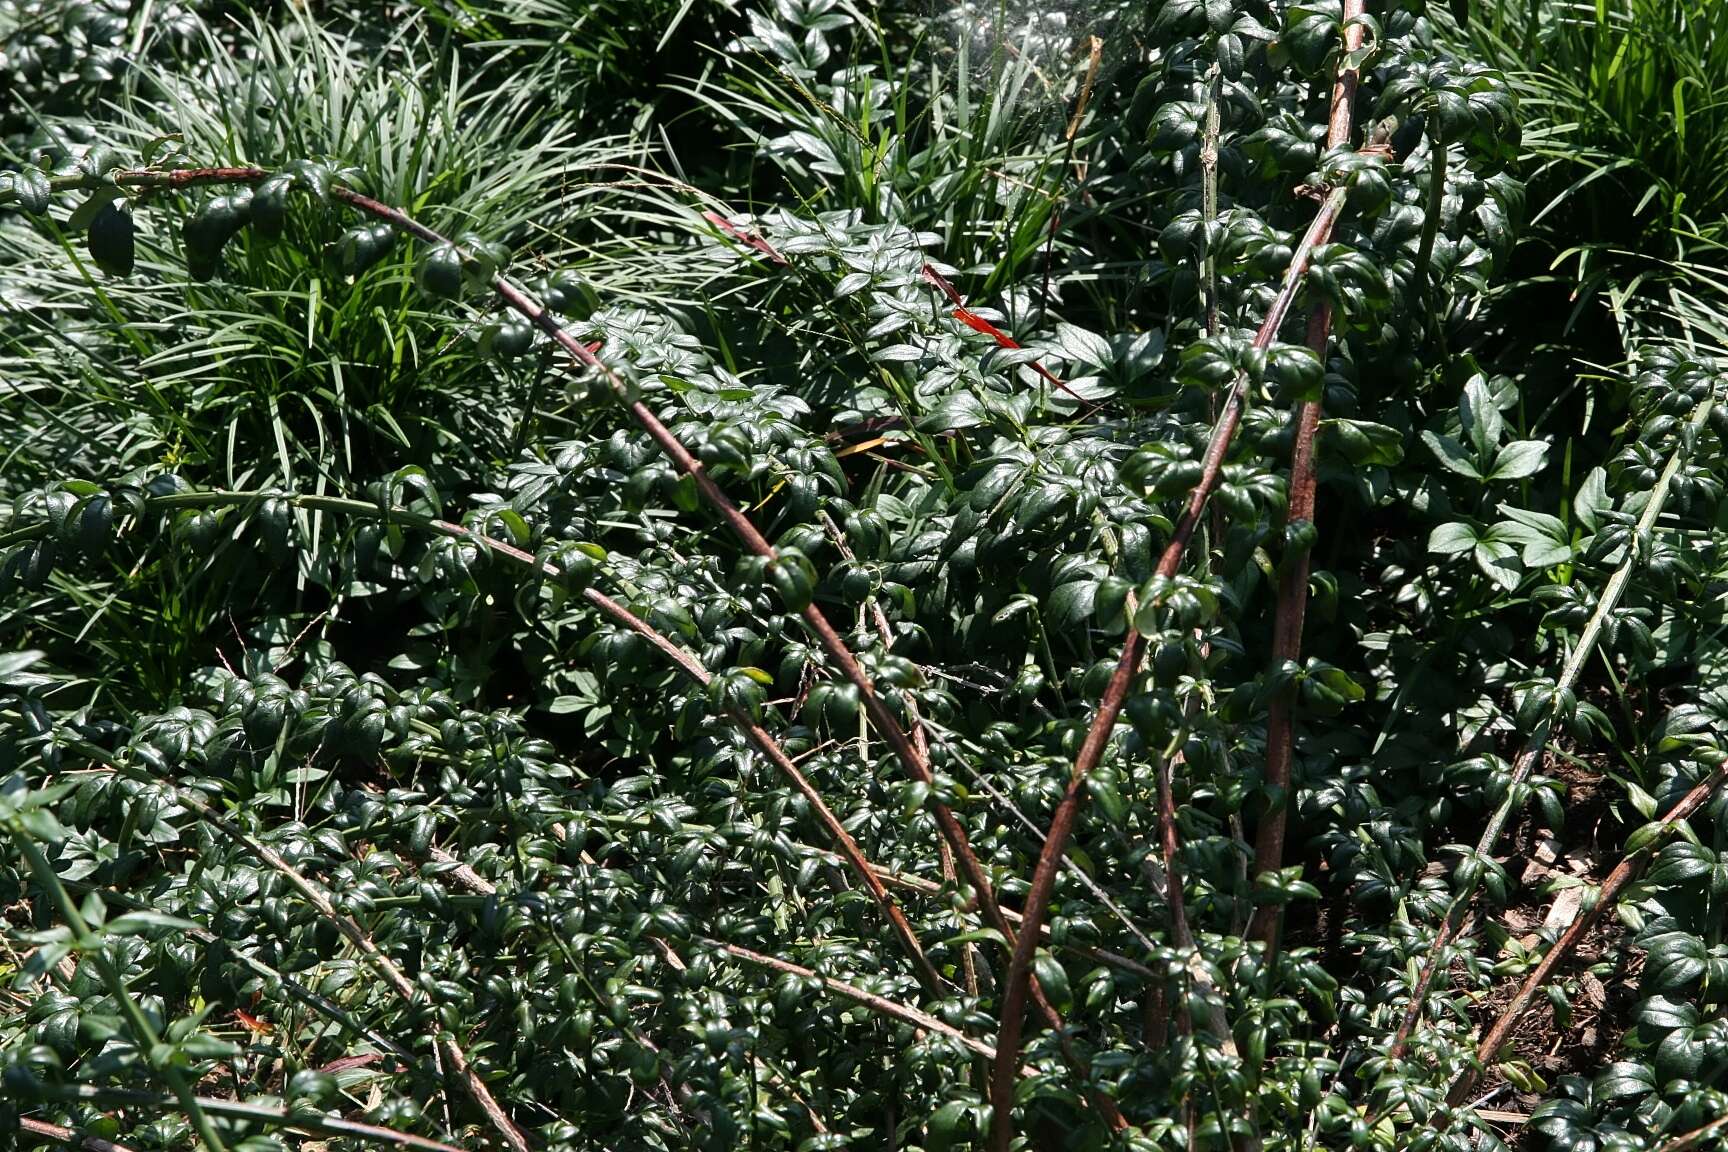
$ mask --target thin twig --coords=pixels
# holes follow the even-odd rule
[[[996,1049],[929,1014],[832,977],[824,976],[811,969],[733,944],[704,938],[703,944],[749,963],[786,974],[818,980],[829,990],[863,1005],[872,1011],[946,1037],[959,1043],[988,1060],[994,1060],[997,1054]]]
[[[1066,181],[1068,169],[1072,165],[1079,129],[1084,118],[1101,65],[1103,44],[1099,37],[1094,35],[1087,38],[1088,60],[1085,74],[1077,94],[1073,111],[1065,132],[1064,158],[1058,169],[1058,189]],[[1060,228],[1065,195],[1052,196],[1051,212],[1044,246],[1041,291],[1041,311],[1048,313],[1050,301],[1050,278],[1054,240]],[[1079,181],[1084,179],[1077,170],[1076,176]]]
[[[92,1136],[84,1135],[73,1130],[27,1118],[19,1118],[20,1130],[26,1134],[69,1145],[75,1144],[89,1152],[133,1152],[125,1146]]]
[[[1290,771],[1293,757],[1295,685],[1287,682],[1274,695],[1269,705],[1264,783],[1269,804],[1256,835],[1254,876],[1282,868],[1288,814]],[[1276,596],[1272,662],[1275,670],[1300,659],[1310,568],[1310,550],[1304,547],[1295,555],[1286,557]],[[1292,417],[1295,433],[1288,494],[1287,523],[1315,522],[1317,479],[1316,436],[1322,411],[1320,398],[1298,400]],[[1350,143],[1353,122],[1352,111],[1359,80],[1358,68],[1352,62],[1364,39],[1364,0],[1343,0],[1344,39],[1342,60],[1333,89],[1327,139],[1329,149]],[[1306,343],[1324,368],[1330,338],[1332,311],[1330,303],[1321,300],[1310,315]],[[1281,905],[1265,904],[1256,908],[1248,929],[1248,939],[1260,939],[1269,954],[1276,948],[1281,918]]]
[[[1447,1094],[1447,1104],[1455,1108],[1464,1103],[1482,1071],[1493,1061],[1549,978],[1611,906],[1659,842],[1656,837],[1625,857],[1610,873],[1598,891],[1594,903],[1565,930],[1525,979],[1480,1043],[1473,1063],[1467,1065],[1454,1081]],[[1728,777],[1728,760],[1723,761],[1660,817],[1663,824],[1673,826],[1693,815]]]
[[[265,1123],[308,1134],[347,1137],[429,1152],[464,1152],[455,1146],[387,1128],[343,1119],[307,1109],[292,1109],[237,1100],[199,1096],[194,1098],[199,1107],[210,1114],[239,1120]],[[80,1084],[76,1085],[40,1084],[34,1090],[35,1094],[56,1100],[111,1107],[174,1109],[178,1104],[172,1096],[141,1091]]]
[[[1137,667],[1143,645],[1139,632],[1130,623],[1123,650],[1073,767],[1070,784],[1054,815],[1023,907],[1024,923],[1038,929],[1047,911],[1060,861],[1076,820],[1087,777],[1098,763],[1109,740]],[[1012,1136],[1012,1109],[1020,1033],[1037,933],[1023,933],[1011,957],[998,1032],[998,1055],[992,1080],[992,1149],[1005,1150]],[[1239,374],[1229,391],[1203,457],[1201,477],[1190,492],[1155,572],[1167,580],[1175,575],[1204,508],[1220,480],[1225,457],[1241,419],[1246,400],[1247,379]],[[1299,289],[1314,248],[1327,240],[1342,208],[1346,190],[1342,187],[1331,190],[1293,255],[1284,281],[1252,343],[1261,350],[1271,345]]]
[[[1631,581],[1632,572],[1643,557],[1640,542],[1647,540],[1663,510],[1673,480],[1687,455],[1687,444],[1704,428],[1716,401],[1708,397],[1694,412],[1688,434],[1682,437],[1650,492],[1648,502],[1628,539],[1625,557],[1606,583],[1593,613],[1561,671],[1553,694],[1556,701],[1570,693]],[[1401,1059],[1425,1005],[1429,989],[1441,965],[1443,952],[1459,931],[1481,881],[1479,876],[1464,885],[1453,898],[1429,948],[1387,1055],[1390,1060]],[[1514,762],[1505,797],[1485,826],[1475,850],[1477,859],[1490,857],[1518,801],[1521,787],[1544,752],[1554,725],[1556,705],[1551,706],[1529,735]]]
[[[1219,147],[1221,132],[1222,70],[1215,60],[1208,70],[1208,99],[1200,159],[1202,178],[1202,207],[1203,219],[1209,235],[1219,211],[1218,180]],[[1202,268],[1202,286],[1205,330],[1209,336],[1216,334],[1219,324],[1219,302],[1215,245],[1208,242]]]
[[[780,562],[776,549],[715,482],[703,465],[619,376],[591,350],[565,330],[558,319],[500,273],[491,280],[492,289],[506,305],[544,332],[580,365],[597,373],[640,427],[676,468],[692,479],[702,500],[723,520],[749,552],[771,564]],[[908,773],[918,782],[934,785],[933,771],[875,689],[874,683],[818,606],[812,600],[797,609],[826,656],[858,691],[865,714]],[[986,921],[1012,949],[1017,934],[1004,916],[990,879],[972,847],[966,831],[947,805],[932,798],[928,803],[942,836],[946,839]],[[197,183],[258,182],[267,174],[259,168],[182,170],[168,173],[124,172],[109,175],[115,182],[177,186]],[[332,184],[329,195],[430,244],[454,246],[450,240],[401,211],[344,186]],[[1047,1023],[1062,1036],[1062,1017],[1035,986],[1030,992]],[[1126,1126],[1111,1102],[1095,1099],[1113,1128]],[[1291,282],[1280,295],[1286,308],[1297,287]],[[71,178],[69,187],[100,183],[92,178]],[[1342,204],[1341,190],[1330,215]],[[1023,1004],[1028,991],[1022,986],[1019,997]],[[1305,265],[1307,248],[1297,258]]]
[[[1686,1152],[1728,1127],[1728,1115],[1724,1115],[1701,1126],[1677,1137],[1661,1145],[1655,1152]]]

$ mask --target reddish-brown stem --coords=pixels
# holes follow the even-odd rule
[[[1172,776],[1174,758],[1159,756],[1155,765],[1161,855],[1170,923],[1171,944],[1184,951],[1193,947],[1193,936],[1186,917],[1184,887]],[[1154,1050],[1162,1048],[1167,1038],[1170,1005],[1165,988],[1161,983],[1153,992],[1146,1007],[1146,1044]],[[1182,1036],[1191,1033],[1192,1024],[1184,997],[1177,1000],[1178,1025]]]
[[[76,1145],[90,1152],[132,1152],[128,1147],[91,1136],[82,1136],[73,1130],[27,1118],[19,1118],[20,1130],[26,1134],[64,1145]]]
[[[820,981],[827,989],[854,1001],[877,1013],[944,1036],[961,1044],[987,1059],[994,1059],[996,1052],[991,1046],[922,1011],[872,993],[849,983],[830,977],[823,976],[811,969],[733,944],[712,940],[703,940],[704,944],[734,957],[773,971]]]
[[[1681,1135],[1661,1145],[1655,1152],[1683,1152],[1696,1147],[1728,1126],[1728,1114]]]
[[[1254,870],[1256,876],[1282,868],[1289,804],[1288,792],[1293,751],[1294,685],[1285,685],[1274,695],[1268,711],[1265,783],[1269,805],[1257,833]],[[1300,659],[1310,568],[1308,549],[1287,559],[1277,590],[1272,659],[1275,670]],[[1320,399],[1298,401],[1292,417],[1295,430],[1286,521],[1314,523],[1317,481],[1315,441],[1321,415]],[[1365,0],[1343,0],[1344,60],[1335,81],[1330,109],[1327,143],[1330,149],[1350,142],[1353,120],[1352,111],[1359,80],[1358,69],[1349,65],[1350,55],[1361,47],[1365,31],[1362,21]],[[1269,904],[1257,908],[1248,927],[1248,938],[1262,940],[1270,954],[1277,945],[1282,906]],[[1324,366],[1330,338],[1332,314],[1330,304],[1320,303],[1310,317],[1306,343]]]
[[[1460,929],[1480,879],[1463,886],[1453,898],[1430,947],[1387,1056],[1393,1060],[1401,1058],[1423,1010],[1428,990],[1442,966],[1443,951]],[[1556,679],[1556,695],[1572,690],[1630,583],[1632,573],[1643,552],[1630,548],[1597,597],[1596,607]],[[1523,785],[1543,755],[1556,720],[1552,707],[1526,738],[1512,766],[1506,796],[1493,813],[1478,840],[1476,856],[1488,857],[1507,825]],[[1684,437],[1670,456],[1650,493],[1633,531],[1633,539],[1645,540],[1657,525],[1673,481],[1688,451]],[[1701,402],[1688,422],[1693,429],[1703,429],[1715,408],[1714,398]]]
[[[718,513],[750,552],[772,563],[779,559],[775,549],[714,481],[703,466],[641,400],[634,398],[625,382],[603,364],[593,352],[563,329],[558,321],[507,280],[497,276],[492,287],[507,304],[544,331],[580,363],[602,374],[636,421],[669,459],[694,481],[704,501]],[[935,782],[929,765],[877,692],[852,652],[813,601],[801,609],[802,617],[831,662],[858,691],[868,719],[913,778],[928,785]],[[947,805],[933,800],[929,804],[939,830],[949,846],[985,920],[1013,948],[1016,940],[1015,929],[1003,914],[990,880],[973,850],[964,828]],[[1063,1018],[1036,987],[1031,994],[1048,1026],[1063,1036]],[[1112,1127],[1121,1128],[1125,1122],[1109,1101],[1094,1099]],[[1064,1037],[1063,1046],[1070,1063],[1079,1071],[1085,1068]],[[402,214],[379,204],[376,209],[393,221]]]
[[[776,550],[721,489],[698,461],[616,373],[604,364],[593,351],[569,334],[554,316],[501,275],[493,278],[490,286],[505,304],[543,331],[581,365],[598,373],[660,450],[696,484],[699,493],[751,553],[771,563],[779,561]],[[829,659],[859,692],[867,717],[914,780],[934,784],[934,775],[844,642],[814,602],[800,609],[804,620]],[[929,803],[940,833],[949,844],[985,920],[1012,949],[1018,938],[1014,928],[1003,914],[992,885],[963,828],[948,806],[933,800]],[[261,169],[211,169],[114,174],[116,182],[175,186],[198,183],[257,182],[267,174]],[[331,196],[431,244],[448,244],[450,240],[399,210],[341,185],[332,185]],[[1065,1039],[1062,1017],[1035,986],[1030,992],[1047,1024],[1063,1038],[1064,1051],[1079,1070],[1084,1068]],[[1126,1122],[1107,1098],[1094,1098],[1112,1127],[1120,1129]],[[1296,285],[1288,283],[1281,297],[1287,307]],[[1020,995],[1022,1006],[1027,995],[1024,978]]]
[[[729,710],[723,714],[729,722],[738,727],[807,800],[843,856],[881,908],[919,974],[920,982],[931,992],[940,992],[944,983],[925,954],[903,910],[887,890],[878,873],[836,815],[771,734],[743,712]],[[637,633],[667,656],[682,671],[699,685],[706,686],[712,677],[695,658],[619,603],[590,588],[583,593],[588,602],[619,624]]]
[[[1086,778],[1097,765],[1108,742],[1139,663],[1143,638],[1130,624],[1121,656],[1076,759],[1070,784],[1053,817],[1022,912],[1025,930],[1013,951],[1007,973],[998,1032],[998,1054],[991,1085],[993,1112],[989,1146],[997,1152],[1006,1152],[1013,1134],[1012,1109],[1021,1029],[1031,965],[1061,859],[1078,814]],[[1247,381],[1239,376],[1226,398],[1202,461],[1202,475],[1191,491],[1155,572],[1166,579],[1175,576],[1207,502],[1220,481],[1224,460],[1238,426],[1246,400]],[[1336,187],[1329,194],[1294,253],[1283,284],[1256,335],[1252,346],[1263,350],[1273,342],[1300,287],[1314,248],[1328,240],[1343,205],[1346,189]]]
[[[1482,1072],[1501,1050],[1543,986],[1629,883],[1656,845],[1654,841],[1625,857],[1605,879],[1591,907],[1575,919],[1526,978],[1478,1046],[1475,1062],[1461,1072],[1448,1091],[1447,1103],[1454,1108],[1463,1105]],[[1728,777],[1728,761],[1724,761],[1673,805],[1660,822],[1673,825],[1692,816]]]
[[[556,318],[501,275],[492,279],[492,289],[508,306],[536,325],[578,362],[601,375],[641,428],[679,470],[691,477],[704,501],[723,519],[749,552],[773,564],[779,560],[776,550],[715,482],[704,467],[623,380],[597,357],[594,351],[568,333]],[[858,691],[868,719],[913,778],[928,785],[935,782],[929,763],[888,708],[852,652],[813,601],[800,610],[804,620],[828,658]],[[990,881],[971,846],[964,828],[946,804],[931,800],[930,807],[942,837],[947,841],[986,921],[1012,949],[1017,941],[1014,928],[1003,914]],[[359,209],[387,221],[429,243],[448,243],[442,236],[395,209],[345,188],[332,188],[332,194]],[[1068,1041],[1061,1016],[1037,986],[1030,991],[1044,1021],[1060,1037],[1065,1059],[1083,1078],[1089,1074],[1085,1064]],[[1111,1100],[1095,1093],[1092,1101],[1112,1128],[1119,1130],[1127,1124]]]
[[[537,325],[581,363],[602,373],[639,423],[680,468],[694,477],[705,496],[754,553],[772,560],[775,551],[707,475],[702,466],[641,402],[630,398],[624,382],[602,364],[591,349],[568,334],[553,316],[500,275],[491,285],[507,305]],[[904,914],[884,888],[851,836],[772,736],[744,715],[728,716],[808,800],[842,852],[877,901],[914,964],[921,982],[931,991],[939,991],[943,983],[925,954]],[[712,678],[697,661],[617,603],[590,589],[583,594],[595,607],[648,640],[702,686]],[[330,195],[429,244],[443,245],[448,239],[403,212],[344,186],[334,185]],[[164,173],[119,173],[115,179],[121,183],[162,183],[175,185],[261,180],[267,173],[258,168],[238,169],[190,169]],[[866,696],[874,699],[861,669],[852,660],[848,675]],[[533,557],[495,541],[487,542],[492,549],[512,553],[538,567]],[[462,535],[472,535],[458,526],[439,522],[439,530]],[[813,604],[804,615],[826,622]],[[828,629],[833,644],[845,652],[844,643]]]

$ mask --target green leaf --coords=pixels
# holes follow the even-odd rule
[[[919,429],[928,432],[940,432],[987,424],[989,416],[981,401],[969,391],[958,391],[948,395],[919,421]]]
[[[21,209],[29,215],[42,215],[47,211],[52,197],[52,191],[48,176],[39,169],[27,166],[13,175],[13,190]]]
[[[1474,551],[1474,558],[1479,569],[1504,591],[1512,591],[1517,587],[1523,577],[1523,570],[1517,558],[1517,550],[1511,543],[1484,537],[1477,545]]]
[[[1627,1061],[1616,1061],[1595,1077],[1592,1086],[1592,1095],[1598,1101],[1609,1101],[1629,1096],[1643,1095],[1657,1090],[1653,1071],[1643,1064]]]
[[[1390,467],[1402,462],[1404,434],[1399,430],[1386,425],[1361,420],[1329,419],[1322,422],[1321,435],[1323,444],[1335,451],[1355,467]]]
[[[150,910],[141,910],[126,913],[107,922],[104,929],[107,934],[124,936],[148,934],[152,932],[172,932],[181,934],[197,930],[199,926],[194,922],[170,915]]]
[[[1071,361],[1096,368],[1106,368],[1115,361],[1109,342],[1102,336],[1072,324],[1064,322],[1057,325],[1057,343]]]
[[[117,200],[124,199],[124,192],[119,188],[111,186],[93,191],[69,217],[66,225],[69,230],[76,231],[88,228],[106,206]]]
[[[12,682],[12,678],[18,675],[44,658],[44,652],[32,649],[7,652],[0,652],[0,684],[8,684]]]
[[[1599,531],[1602,524],[1602,514],[1610,510],[1613,502],[1607,491],[1607,474],[1605,469],[1599,466],[1592,469],[1585,477],[1573,499],[1573,509],[1580,522],[1591,532]]]
[[[1548,514],[1528,511],[1501,504],[1498,509],[1509,519],[1496,525],[1493,531],[1496,538],[1516,544],[1522,549],[1522,559],[1525,566],[1531,568],[1545,568],[1571,560],[1573,552],[1569,533],[1561,520]]]
[[[1047,950],[1039,949],[1035,954],[1033,962],[1034,973],[1045,994],[1059,1012],[1068,1012],[1072,1007],[1072,994],[1066,970]]]
[[[1092,615],[1099,584],[1097,580],[1083,579],[1059,585],[1051,594],[1045,612],[1049,624],[1056,628],[1069,628],[1082,622]]]
[[[1488,480],[1520,479],[1535,475],[1542,469],[1549,446],[1546,442],[1527,440],[1509,442],[1501,448],[1489,473]]]
[[[969,1146],[972,1133],[972,1119],[973,1107],[964,1101],[949,1101],[935,1110],[927,1124],[924,1146],[927,1152],[946,1152],[957,1147]]]
[[[1447,435],[1425,430],[1420,434],[1423,441],[1446,468],[1458,474],[1481,481],[1485,477],[1472,458],[1458,441]]]
[[[1504,419],[1483,376],[1478,373],[1466,385],[1459,410],[1463,427],[1478,459],[1485,459],[1491,457],[1504,434]]]
[[[135,256],[135,226],[130,206],[122,199],[105,202],[90,221],[87,237],[87,245],[93,260],[103,271],[116,276],[130,275],[134,268]]]
[[[1427,547],[1430,552],[1446,555],[1459,555],[1472,550],[1477,546],[1479,540],[1477,530],[1470,524],[1463,522],[1450,522],[1436,527],[1430,534]]]

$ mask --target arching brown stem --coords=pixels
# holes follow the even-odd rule
[[[1389,1059],[1401,1059],[1421,1014],[1430,988],[1442,964],[1444,951],[1459,931],[1481,881],[1466,884],[1452,899],[1427,953],[1388,1052]],[[1629,550],[1604,586],[1594,610],[1556,680],[1555,696],[1571,691],[1629,585],[1632,573],[1647,553],[1634,547]],[[1518,801],[1519,791],[1543,755],[1556,720],[1551,708],[1528,735],[1512,765],[1507,795],[1489,819],[1475,848],[1478,858],[1491,855]],[[1686,457],[1689,437],[1684,437],[1669,457],[1634,528],[1633,540],[1646,540],[1656,527],[1674,479]],[[1690,422],[1694,434],[1705,426],[1716,403],[1709,397],[1696,408]]]
[[[1634,877],[1658,843],[1654,840],[1625,857],[1604,880],[1593,904],[1566,929],[1526,978],[1478,1046],[1475,1062],[1458,1075],[1447,1093],[1447,1104],[1455,1108],[1464,1104],[1480,1075],[1500,1052],[1544,985]],[[1678,800],[1660,820],[1671,826],[1692,816],[1728,777],[1728,761],[1723,762]]]
[[[702,499],[728,526],[748,551],[772,564],[779,560],[776,550],[712,478],[703,466],[617,374],[564,328],[555,317],[504,276],[494,276],[490,287],[506,305],[540,329],[581,365],[597,373],[665,456],[693,480]],[[830,662],[858,690],[866,715],[908,773],[920,783],[935,783],[927,758],[922,756],[878,693],[853,654],[814,602],[803,605],[798,611]],[[1002,911],[990,879],[974,851],[964,828],[947,805],[931,799],[930,809],[987,924],[1013,949],[1018,935]],[[108,179],[130,186],[179,187],[204,183],[257,183],[268,174],[259,168],[212,168],[110,173]],[[451,244],[446,237],[393,207],[341,185],[331,185],[330,196],[430,244]],[[1071,1065],[1084,1074],[1086,1068],[1067,1041],[1061,1016],[1032,980],[1031,994],[1047,1024],[1063,1039],[1063,1049]],[[1125,1122],[1109,1098],[1093,1095],[1093,1101],[1113,1128],[1124,1128]],[[68,177],[57,189],[102,183],[95,177]],[[1280,296],[1286,309],[1296,287],[1289,282]],[[1021,981],[1020,1001],[1023,1009],[1029,972]]]
[[[1280,687],[1269,703],[1264,783],[1270,801],[1256,834],[1254,875],[1280,870],[1284,858],[1294,733],[1294,685]],[[1289,487],[1287,522],[1314,522],[1317,484],[1316,437],[1322,410],[1319,398],[1298,400],[1292,416],[1295,432]],[[1272,657],[1274,669],[1300,659],[1311,555],[1307,550],[1287,559],[1277,590]],[[1334,84],[1328,128],[1328,148],[1348,144],[1352,133],[1352,109],[1359,81],[1359,71],[1347,63],[1362,44],[1364,0],[1343,0],[1345,61]],[[1281,906],[1268,904],[1256,908],[1248,929],[1248,938],[1261,940],[1269,954],[1276,948],[1282,915]],[[1310,316],[1306,343],[1324,365],[1330,337],[1332,314],[1330,304],[1321,302]]]
[[[1070,784],[1053,817],[1022,912],[1026,930],[1013,951],[1006,979],[998,1032],[997,1055],[991,1089],[993,1112],[989,1146],[996,1152],[1006,1152],[1013,1133],[1012,1111],[1021,1029],[1031,965],[1043,919],[1047,913],[1060,860],[1077,818],[1086,779],[1102,757],[1139,663],[1143,640],[1130,624],[1122,653],[1074,764]],[[1227,395],[1203,457],[1201,477],[1191,491],[1155,571],[1160,577],[1174,578],[1207,502],[1220,481],[1224,460],[1241,419],[1248,382],[1239,375]],[[1343,205],[1346,189],[1336,187],[1328,195],[1292,257],[1284,282],[1254,338],[1254,348],[1265,349],[1274,341],[1301,284],[1314,248],[1328,240]]]

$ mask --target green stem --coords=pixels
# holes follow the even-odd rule
[[[1490,818],[1475,849],[1478,858],[1490,856],[1520,799],[1521,787],[1544,752],[1556,721],[1557,700],[1571,692],[1583,668],[1597,646],[1607,621],[1617,608],[1645,551],[1644,545],[1663,510],[1673,480],[1687,455],[1687,446],[1706,425],[1715,403],[1712,397],[1699,404],[1681,441],[1668,459],[1628,540],[1625,557],[1606,583],[1594,611],[1562,669],[1554,690],[1555,703],[1531,731],[1515,760],[1506,796]],[[1463,885],[1453,899],[1431,946],[1388,1054],[1390,1060],[1400,1059],[1422,1011],[1430,985],[1440,965],[1442,951],[1456,934],[1481,882],[1479,870],[1476,878]]]
[[[159,1108],[190,1105],[201,1114],[208,1113],[245,1121],[275,1125],[312,1134],[348,1137],[427,1152],[463,1152],[452,1145],[378,1126],[346,1120],[307,1109],[286,1108],[237,1100],[192,1096],[176,1100],[153,1093],[88,1085],[39,1084],[32,1091],[38,1096],[71,1103],[82,1103],[96,1107]]]
[[[1429,269],[1443,211],[1448,155],[1446,142],[1436,119],[1430,143],[1431,155],[1430,173],[1423,227],[1416,256],[1412,281],[1419,301],[1426,295]]]
[[[39,883],[52,895],[73,935],[73,944],[91,960],[110,993],[118,1003],[144,1059],[153,1072],[167,1080],[175,1098],[188,1118],[207,1152],[227,1152],[201,1100],[193,1094],[181,1068],[166,1059],[161,1038],[145,1013],[132,997],[121,973],[114,965],[101,938],[93,931],[36,841],[24,828],[15,824],[10,830],[18,843]]]

